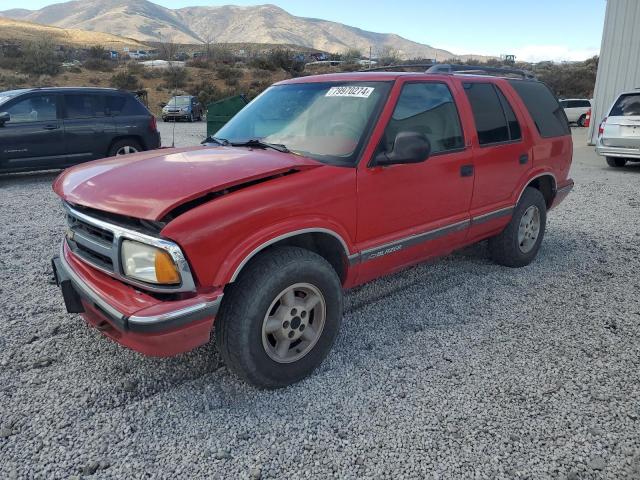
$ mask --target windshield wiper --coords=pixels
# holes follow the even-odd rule
[[[200,143],[204,145],[208,143],[215,143],[222,146],[228,146],[232,144],[227,139],[219,138],[212,136],[208,136],[208,137]]]
[[[285,145],[281,144],[276,144],[265,142],[259,139],[251,139],[244,142],[234,142],[230,143],[231,146],[238,147],[249,147],[264,148],[268,148],[284,153],[292,153]]]

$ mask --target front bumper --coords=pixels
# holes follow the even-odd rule
[[[598,155],[606,157],[613,157],[620,158],[635,159],[640,160],[640,148],[613,147],[602,145],[600,142],[596,147],[596,151]]]
[[[222,291],[196,295],[188,299],[167,301],[159,299],[120,282],[78,260],[63,242],[60,255],[52,260],[54,275],[63,295],[68,312],[81,314],[88,323],[94,326],[111,339],[129,348],[150,356],[171,356],[191,350],[209,341],[213,322],[222,300]]]
[[[168,113],[162,115],[163,121],[170,120],[178,120],[183,119],[181,120],[186,120],[190,118],[190,114],[188,113]]]

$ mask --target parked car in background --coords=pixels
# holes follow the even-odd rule
[[[167,121],[171,120],[175,121],[180,120],[185,120],[191,122],[202,120],[204,113],[203,108],[196,96],[190,96],[185,95],[181,96],[176,96],[172,97],[162,110],[162,120]]]
[[[296,78],[275,84],[237,114],[202,146],[135,155],[127,162],[101,161],[67,170],[53,183],[68,215],[69,230],[52,265],[69,312],[79,313],[113,340],[148,355],[173,356],[208,342],[214,327],[218,350],[229,368],[257,386],[273,388],[291,384],[310,374],[324,360],[337,336],[342,319],[344,290],[487,238],[490,255],[497,264],[519,268],[534,262],[544,237],[548,210],[558,205],[571,191],[572,135],[564,114],[551,90],[536,80],[436,73],[360,72]]]
[[[612,167],[624,167],[628,161],[640,161],[640,88],[636,90],[620,94],[599,127],[598,138],[596,145],[596,152],[600,155],[605,157],[608,165]]]
[[[113,89],[95,88],[35,88],[0,92],[0,172],[64,168],[78,163],[110,156],[120,155],[155,149],[161,145],[155,118],[132,93]]]
[[[568,120],[570,123],[574,123],[583,128],[585,122],[587,113],[592,106],[590,100],[586,99],[560,99],[560,104],[564,110]]]

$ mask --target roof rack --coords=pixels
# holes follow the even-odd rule
[[[361,71],[365,72],[370,71],[380,71],[393,70],[405,68],[413,68],[422,70],[427,69],[431,67],[436,64],[430,63],[424,64],[398,64],[378,67],[370,68],[363,68]]]
[[[516,75],[521,77],[524,79],[536,79],[535,75],[531,72],[521,69],[502,67],[493,67],[478,65],[467,65],[445,64],[434,64],[427,69],[425,73],[458,73],[493,74]]]

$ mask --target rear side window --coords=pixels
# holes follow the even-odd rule
[[[546,85],[540,82],[535,81],[509,80],[510,84],[521,98],[533,120],[539,133],[542,137],[547,138],[562,136],[570,134],[570,129],[566,115],[557,100]]]
[[[66,118],[71,119],[77,119],[103,117],[104,115],[104,106],[102,97],[98,95],[84,94],[65,94]]]
[[[640,93],[629,94],[621,95],[616,102],[613,107],[611,111],[609,116],[640,116]]]
[[[106,109],[107,115],[114,116],[125,116],[148,115],[147,109],[135,97],[128,95],[110,95],[106,97]]]
[[[383,141],[386,151],[392,151],[397,133],[406,131],[422,133],[430,140],[432,154],[464,148],[464,142],[457,109],[449,89],[444,83],[409,83],[404,86],[401,93],[390,121],[386,128]]]
[[[472,108],[475,123],[478,135],[479,145],[486,145],[517,140],[521,138],[520,126],[510,105],[502,93],[492,83],[464,83],[463,86]]]

